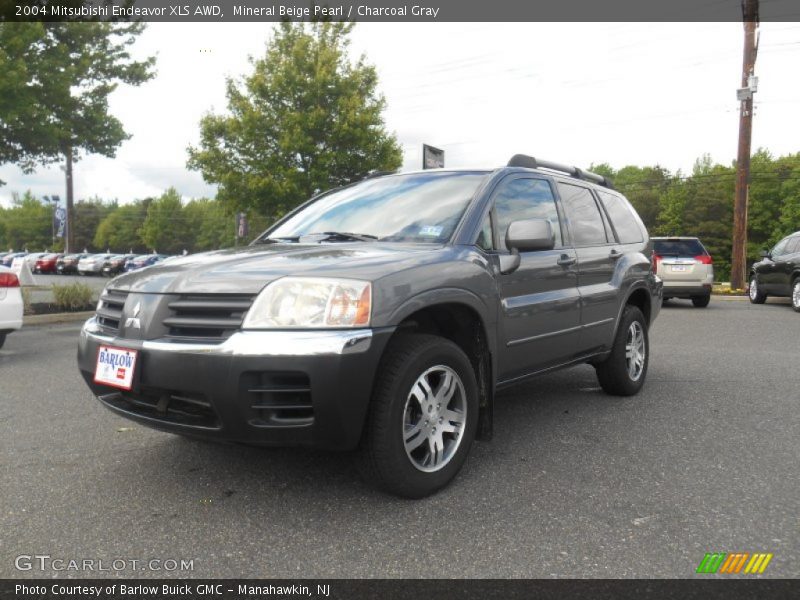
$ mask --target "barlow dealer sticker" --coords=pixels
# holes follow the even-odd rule
[[[119,388],[125,390],[131,390],[137,355],[137,351],[129,349],[117,348],[106,346],[101,346],[98,351],[97,363],[94,378],[95,383]]]

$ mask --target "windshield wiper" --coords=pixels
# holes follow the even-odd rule
[[[299,242],[299,235],[294,237],[290,237],[272,238],[267,237],[265,238],[260,238],[255,241],[255,243],[264,244],[269,244],[291,242]]]
[[[326,236],[322,241],[338,240],[345,241],[359,241],[366,242],[378,240],[378,237],[373,235],[347,232],[324,232],[320,233],[307,234],[313,236]]]

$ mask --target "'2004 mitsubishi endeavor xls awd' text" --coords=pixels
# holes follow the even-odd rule
[[[249,246],[184,257],[114,278],[102,293],[96,312],[83,326],[79,342],[78,365],[92,392],[112,411],[151,427],[183,435],[251,444],[280,445],[302,444],[332,449],[357,449],[365,476],[383,489],[409,497],[422,497],[446,485],[462,467],[473,440],[490,438],[495,391],[540,373],[581,363],[593,364],[603,390],[615,395],[635,395],[645,381],[649,361],[648,331],[661,306],[662,284],[651,268],[648,233],[630,204],[600,175],[516,154],[506,167],[493,170],[436,170],[372,177],[316,196],[276,223]]]

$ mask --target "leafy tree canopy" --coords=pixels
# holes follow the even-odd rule
[[[251,208],[274,219],[319,191],[352,182],[375,170],[396,170],[402,163],[402,153],[395,136],[387,132],[382,117],[385,101],[377,90],[377,71],[362,57],[353,63],[348,56],[349,38],[353,23],[316,22],[309,24],[284,22],[277,26],[262,58],[252,61],[254,71],[240,85],[232,80],[227,81],[228,115],[207,114],[200,123],[201,137],[199,147],[189,147],[188,167],[201,171],[205,180],[219,185],[218,198],[232,211]]]

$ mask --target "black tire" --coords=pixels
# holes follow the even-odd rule
[[[700,308],[704,308],[708,306],[710,302],[711,296],[709,295],[705,295],[703,296],[698,296],[692,297],[692,302],[695,307]]]
[[[0,334],[0,348],[1,350],[5,342],[7,334]]]
[[[763,304],[767,299],[767,294],[763,293],[759,288],[755,275],[751,275],[750,284],[748,295],[749,299],[752,304]]]
[[[627,305],[623,311],[610,355],[601,363],[595,365],[598,381],[605,392],[612,395],[623,396],[635,395],[642,387],[646,378],[649,361],[649,334],[646,321],[640,309],[632,305]],[[631,376],[626,355],[626,349],[629,333],[635,322],[637,323],[643,337],[644,351],[643,362],[635,378]]]
[[[467,356],[457,345],[441,337],[425,334],[401,334],[392,340],[381,362],[359,453],[359,469],[364,479],[382,490],[407,498],[421,498],[434,493],[449,483],[461,469],[476,434],[478,421],[478,386],[473,368]],[[407,453],[404,438],[404,424],[407,418],[406,404],[417,381],[427,372],[443,365],[460,377],[462,387],[455,390],[466,413],[460,439],[442,466],[433,472],[426,472],[417,467],[412,460],[413,451]],[[424,441],[417,450],[427,451]],[[456,438],[458,433],[447,433]],[[419,417],[420,423],[425,415]]]
[[[800,312],[800,276],[792,282],[791,291],[791,299],[792,307],[795,312]]]

